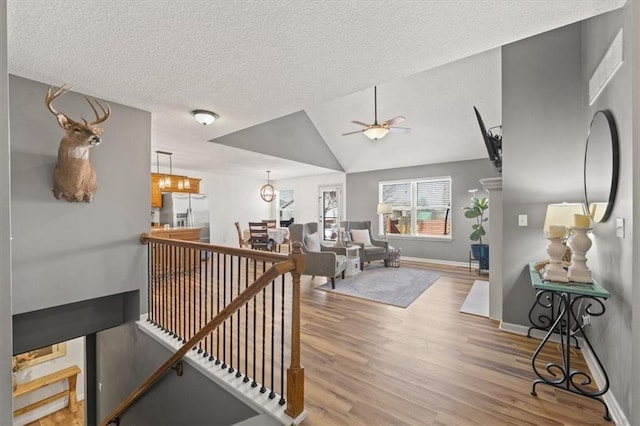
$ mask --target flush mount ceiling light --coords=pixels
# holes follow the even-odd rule
[[[267,171],[268,179],[267,183],[262,186],[260,190],[260,197],[266,202],[272,202],[275,198],[275,188],[270,183],[269,176],[270,172],[269,170]]]
[[[198,122],[203,125],[207,125],[212,123],[219,118],[219,115],[213,112],[205,110],[193,110],[191,113]]]

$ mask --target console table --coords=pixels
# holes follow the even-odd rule
[[[582,315],[589,315],[588,319],[603,315],[605,311],[604,301],[610,296],[609,292],[594,280],[593,284],[573,283],[562,283],[543,280],[540,275],[535,269],[535,262],[530,262],[529,267],[531,282],[533,287],[536,291],[536,300],[529,315],[533,325],[530,329],[538,329],[548,331],[534,353],[531,360],[532,368],[538,379],[533,381],[531,394],[536,396],[536,386],[541,383],[558,388],[599,401],[604,407],[604,419],[610,421],[609,410],[601,396],[609,390],[609,381],[605,370],[583,329],[586,324]],[[577,335],[581,335],[584,341],[591,351],[605,382],[601,388],[595,389],[586,386],[596,382],[588,372],[571,369],[571,346],[572,338],[577,348]],[[554,333],[558,333],[560,337],[559,349],[562,356],[562,365],[552,362],[547,362],[543,369],[536,364],[539,355]],[[540,324],[535,322],[532,313],[537,306],[549,312],[537,318],[547,318]]]

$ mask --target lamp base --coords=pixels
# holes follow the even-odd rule
[[[593,283],[592,275],[590,270],[574,270],[570,267],[567,274],[570,281],[574,282],[585,283]]]
[[[588,235],[589,228],[573,228],[568,243],[573,250],[572,262],[568,269],[568,277],[571,281],[583,283],[593,283],[592,274],[586,264],[587,261],[586,256],[587,251],[591,248],[592,242]]]
[[[569,282],[569,277],[568,279],[567,272],[558,264],[550,263],[545,269],[541,275],[543,279],[547,281],[562,282]]]
[[[568,282],[569,280],[567,273],[562,267],[561,262],[566,249],[566,248],[561,242],[561,238],[555,238],[548,237],[549,242],[547,248],[547,252],[549,256],[549,263],[542,273],[541,275],[544,280],[559,282]]]

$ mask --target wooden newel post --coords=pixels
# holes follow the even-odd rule
[[[287,407],[284,413],[293,418],[298,417],[304,410],[304,369],[300,363],[300,278],[304,270],[305,257],[301,250],[301,242],[293,242],[293,252],[289,256],[296,264],[296,269],[292,273],[293,278],[292,301],[291,340],[291,350],[290,365],[287,371]]]

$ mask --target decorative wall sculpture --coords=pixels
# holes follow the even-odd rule
[[[70,202],[91,202],[97,189],[97,180],[95,172],[89,161],[89,149],[98,145],[101,141],[100,136],[104,131],[97,125],[104,122],[109,118],[111,111],[108,104],[105,109],[97,100],[91,100],[85,97],[94,112],[96,120],[88,123],[83,117],[83,123],[77,122],[71,119],[63,113],[56,110],[52,104],[54,100],[71,90],[71,86],[64,85],[53,93],[54,86],[50,87],[45,98],[45,103],[50,111],[56,116],[58,123],[65,133],[59,144],[58,157],[53,176],[54,183],[53,192],[57,200],[63,198]],[[94,102],[101,110],[102,116],[97,112]]]

